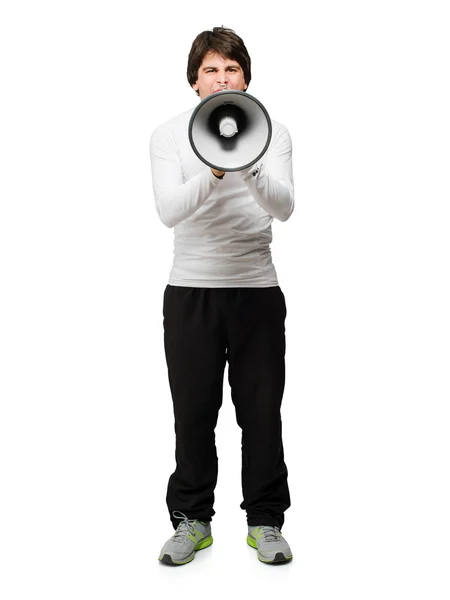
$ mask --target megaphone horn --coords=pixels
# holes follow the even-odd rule
[[[189,140],[193,150],[201,161],[212,168],[221,171],[238,171],[248,168],[260,159],[266,151],[270,143],[272,134],[272,125],[268,112],[259,100],[245,92],[233,90],[225,90],[211,95],[206,98],[196,107],[191,116],[189,124]]]

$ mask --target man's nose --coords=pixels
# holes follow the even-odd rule
[[[218,83],[227,83],[228,81],[228,74],[224,71],[218,73],[218,77],[217,79]]]

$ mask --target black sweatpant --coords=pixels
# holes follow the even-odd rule
[[[176,509],[190,518],[209,522],[214,514],[214,494],[218,473],[218,463],[215,441],[215,429],[222,400],[225,362],[229,363],[229,382],[238,425],[242,431],[242,483],[243,501],[240,506],[247,513],[247,525],[284,525],[284,512],[291,505],[283,447],[280,410],[285,384],[285,327],[286,307],[284,295],[279,286],[262,288],[204,288],[167,285],[164,294],[163,312],[164,342],[170,387],[173,401],[176,439],[176,469],[169,479],[166,499],[171,521],[175,530],[180,522],[171,515]]]

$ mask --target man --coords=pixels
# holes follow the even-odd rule
[[[154,129],[150,145],[153,188],[157,213],[166,227],[175,227],[174,260],[163,302],[164,345],[174,409],[176,440],[176,469],[169,479],[166,500],[175,533],[161,549],[159,560],[168,564],[184,564],[193,560],[196,551],[212,544],[211,524],[218,465],[214,432],[222,399],[224,367],[229,362],[229,382],[238,425],[242,428],[242,508],[247,514],[247,543],[256,549],[259,560],[270,563],[289,561],[293,555],[281,532],[290,499],[283,448],[280,410],[285,382],[285,329],[286,305],[271,258],[271,224],[274,218],[286,222],[294,208],[291,144],[288,129],[272,120],[272,142],[260,161],[243,171],[225,173],[206,166],[192,150],[188,136],[188,124],[194,108]],[[221,90],[246,91],[251,79],[251,61],[242,39],[229,29],[216,27],[198,34],[192,45],[188,60],[187,79],[201,100]]]

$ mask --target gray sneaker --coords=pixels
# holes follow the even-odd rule
[[[188,563],[194,559],[196,551],[205,548],[213,543],[213,539],[211,535],[211,525],[197,520],[189,520],[181,511],[173,511],[173,516],[178,519],[183,519],[181,523],[179,524],[175,533],[163,546],[158,560],[169,565],[180,565]],[[176,515],[177,512],[181,517]]]
[[[256,549],[257,549],[257,557],[261,562],[270,563],[276,563],[287,562],[292,559],[292,553],[288,544],[282,535],[279,528],[275,526],[248,526],[247,544]]]

